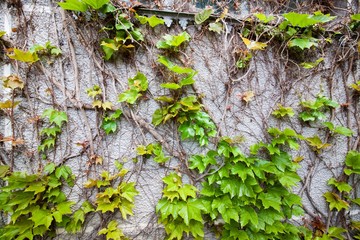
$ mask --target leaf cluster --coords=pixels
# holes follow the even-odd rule
[[[160,49],[169,49],[174,51],[178,51],[179,47],[184,43],[189,41],[191,37],[186,31],[183,32],[177,35],[173,35],[167,34],[161,37],[165,40],[161,40],[157,42],[156,47]]]
[[[147,158],[148,158],[152,156],[154,157],[153,160],[158,163],[161,164],[162,164],[168,161],[170,158],[169,156],[165,156],[164,151],[163,153],[162,145],[159,143],[151,143],[146,146],[142,145],[138,145],[136,149],[137,155],[143,156]]]
[[[41,143],[38,147],[38,151],[41,152],[45,152],[46,150],[51,148],[55,146],[55,144],[57,137],[61,132],[62,125],[69,120],[66,113],[62,111],[60,111],[53,109],[47,109],[42,113],[42,118],[46,118],[50,121],[50,126],[42,129],[40,133],[43,139],[42,139]]]
[[[163,191],[163,196],[156,206],[156,211],[159,215],[159,221],[165,225],[165,230],[168,235],[168,239],[183,239],[184,233],[190,234],[196,239],[200,239],[204,237],[203,226],[202,210],[205,210],[201,200],[196,197],[197,188],[189,184],[183,184],[180,176],[177,173],[173,172],[163,178],[163,181],[166,185]]]
[[[218,234],[220,234],[222,239],[298,239],[299,230],[294,226],[284,220],[296,215],[302,214],[301,203],[301,198],[291,192],[291,187],[296,186],[300,178],[296,172],[298,165],[292,161],[291,156],[287,153],[282,151],[279,147],[285,143],[277,143],[275,146],[280,149],[267,159],[254,155],[246,156],[232,143],[231,139],[225,138],[219,142],[216,151],[211,150],[205,155],[198,155],[194,156],[189,160],[191,169],[197,169],[200,173],[207,172],[207,176],[205,180],[202,184],[201,197],[202,202],[205,209],[202,213],[209,216],[212,221],[222,221],[223,223]]]
[[[144,40],[144,37],[139,28],[136,28],[132,22],[131,23],[130,18],[127,14],[121,13],[120,9],[112,12],[115,18],[115,25],[104,28],[102,29],[107,30],[112,30],[108,33],[114,37],[110,38],[106,38],[102,40],[100,45],[104,53],[104,59],[109,60],[113,56],[115,52],[133,49],[135,47],[133,43],[136,42],[140,42]]]
[[[133,215],[133,211],[134,206],[135,196],[138,195],[138,191],[135,188],[135,183],[131,182],[131,183],[124,182],[123,178],[128,171],[126,169],[122,169],[116,174],[112,175],[106,171],[102,171],[100,179],[89,179],[84,185],[85,188],[90,188],[95,187],[99,189],[99,193],[96,195],[96,199],[95,203],[96,207],[96,211],[100,211],[103,213],[109,212],[107,211],[113,212],[118,209],[121,214],[123,219],[127,219],[128,215]]]
[[[324,96],[319,95],[315,100],[316,101],[303,101],[299,104],[303,107],[304,111],[299,114],[300,119],[305,122],[307,122],[319,120],[325,120],[326,118],[325,111],[331,108],[335,108],[339,107],[339,104],[334,101],[331,100]]]
[[[67,227],[73,218],[71,208],[75,203],[67,200],[66,196],[62,190],[66,182],[69,186],[73,186],[73,182],[75,178],[71,171],[70,167],[64,165],[56,167],[53,162],[44,167],[44,173],[32,174],[28,174],[24,172],[13,172],[2,178],[6,185],[0,189],[0,210],[4,213],[9,214],[11,219],[9,223],[0,228],[0,235],[5,239],[33,239],[37,236],[54,236],[56,227]]]
[[[129,78],[128,81],[128,90],[125,91],[119,95],[118,101],[121,102],[126,102],[130,104],[134,104],[142,95],[148,88],[148,81],[146,77],[143,73],[139,72],[137,72],[137,73],[133,78]]]

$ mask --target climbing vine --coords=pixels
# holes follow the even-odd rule
[[[162,0],[153,3],[159,10],[152,12],[134,2],[128,4],[121,1],[65,0],[54,6],[54,18],[61,18],[64,33],[43,44],[29,44],[11,40],[8,32],[0,31],[0,45],[4,51],[4,64],[11,64],[15,73],[2,77],[4,89],[0,109],[11,130],[1,134],[0,197],[1,212],[0,235],[7,239],[43,239],[56,237],[63,228],[70,237],[118,239],[149,238],[183,239],[187,235],[195,239],[360,239],[359,220],[352,216],[360,204],[357,190],[360,172],[359,99],[359,74],[355,70],[359,53],[359,15],[351,12],[332,14],[337,9],[320,5],[307,14],[287,9],[280,3],[267,14],[260,8],[244,18],[233,16],[227,6],[219,9],[208,7],[191,16],[185,26],[180,17],[181,30],[177,25],[167,31],[169,11],[162,11]],[[137,236],[125,226],[137,217],[150,219]],[[312,197],[317,171],[326,173],[319,199]],[[79,67],[81,51],[91,60],[84,60],[92,67]],[[17,32],[19,38],[27,36],[27,20]],[[138,204],[151,195],[150,204],[137,208]],[[21,114],[26,115],[29,130],[25,129]],[[151,209],[149,216],[137,216],[147,208]],[[278,96],[267,95],[271,88],[278,90]],[[20,172],[24,163],[32,167]],[[210,46],[215,50],[209,53],[203,50]],[[337,90],[341,88],[345,96],[339,96]],[[335,49],[335,56],[325,55]],[[152,192],[152,186],[159,187],[156,193]],[[334,153],[336,160],[328,159]]]

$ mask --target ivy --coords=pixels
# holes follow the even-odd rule
[[[204,237],[202,212],[201,211],[205,209],[201,200],[197,199],[196,196],[197,189],[193,185],[187,184],[183,184],[181,178],[178,174],[174,172],[163,178],[163,181],[166,185],[163,191],[163,196],[156,206],[156,211],[159,215],[159,221],[165,225],[165,230],[168,235],[168,239],[182,239],[184,234],[185,233],[190,234],[196,239]]]
[[[100,211],[103,213],[109,212],[113,212],[118,209],[121,214],[123,219],[127,219],[128,215],[133,215],[132,210],[134,206],[134,199],[138,192],[135,188],[135,183],[125,183],[122,179],[128,171],[126,169],[122,169],[119,173],[112,175],[106,171],[102,171],[100,179],[89,179],[84,185],[85,188],[90,188],[95,187],[100,190],[96,197],[95,206],[96,204],[96,211]],[[116,180],[120,180],[117,186],[112,187],[112,183]]]
[[[194,20],[195,18],[195,23],[199,25],[206,21],[211,15],[213,13],[213,9],[211,8],[207,8],[205,9],[204,9],[200,12],[196,14]]]
[[[326,116],[324,112],[325,111],[332,108],[336,108],[340,105],[334,101],[331,100],[324,96],[319,95],[315,100],[316,101],[303,101],[299,104],[303,107],[304,111],[299,114],[300,119],[305,122],[309,122],[319,120],[325,120]]]
[[[129,78],[128,81],[129,89],[120,94],[119,97],[118,101],[121,102],[126,102],[130,104],[134,104],[137,100],[138,98],[142,96],[142,93],[146,91],[148,87],[148,82],[146,76],[140,72],[138,72],[133,78]]]
[[[55,146],[55,142],[58,136],[61,132],[61,129],[63,124],[68,121],[67,113],[53,109],[47,109],[42,113],[42,118],[46,118],[50,121],[50,126],[46,128],[43,128],[40,133],[43,139],[38,147],[38,151],[40,152],[44,152],[48,149],[52,148]]]
[[[165,39],[163,40],[161,40],[157,42],[156,47],[160,49],[169,49],[177,51],[181,44],[190,40],[191,36],[185,31],[177,35],[173,35],[167,34],[161,38]]]
[[[159,18],[154,15],[150,17],[142,16],[141,16],[137,14],[135,15],[136,19],[138,19],[141,24],[145,24],[147,23],[153,28],[159,25],[162,25],[166,22],[163,19]]]
[[[0,208],[1,212],[11,215],[11,222],[0,228],[0,235],[5,239],[32,239],[38,236],[54,236],[56,227],[65,227],[73,217],[71,208],[75,203],[67,200],[66,196],[62,190],[66,183],[71,187],[75,178],[70,168],[64,165],[56,167],[52,162],[44,167],[44,173],[30,174],[23,172],[16,172],[10,173],[0,179],[6,183],[6,186],[0,188]]]
[[[295,194],[291,193],[290,189],[297,184],[300,179],[296,173],[297,165],[291,161],[291,156],[279,149],[280,154],[272,157],[268,161],[257,156],[245,156],[237,147],[233,146],[230,139],[224,139],[220,141],[216,151],[211,150],[205,156],[197,155],[192,158],[190,167],[194,169],[198,169],[201,174],[207,167],[209,174],[202,184],[201,197],[206,208],[205,212],[214,221],[220,218],[224,223],[221,232],[222,239],[273,239],[296,238],[299,231],[296,227],[283,221],[287,218],[291,218],[292,215],[300,215],[302,212],[301,207],[301,198]],[[272,145],[279,147],[284,144],[272,143]]]
[[[276,117],[277,118],[282,118],[287,116],[291,117],[295,114],[292,108],[290,107],[285,107],[280,104],[278,104],[278,108],[272,112],[272,115]]]
[[[165,156],[162,147],[160,143],[151,143],[146,146],[142,145],[138,145],[136,149],[137,155],[144,156],[145,158],[149,158],[150,156],[154,156],[153,160],[158,163],[161,164],[162,164],[168,161],[170,158],[169,156]]]

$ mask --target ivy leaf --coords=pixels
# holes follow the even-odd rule
[[[106,133],[107,134],[109,134],[115,132],[117,129],[117,125],[116,121],[109,119],[107,119],[103,121],[101,127]]]
[[[195,198],[196,196],[196,194],[197,190],[195,186],[189,184],[185,184],[184,186],[178,189],[178,191],[180,198],[184,200],[185,201],[187,201],[187,198],[190,197]]]
[[[258,199],[261,200],[263,205],[265,209],[267,209],[271,207],[276,210],[280,212],[281,210],[281,197],[276,195],[272,193],[266,193],[262,192],[261,194],[260,192]]]
[[[145,24],[147,23],[153,28],[158,25],[162,25],[166,22],[163,19],[159,18],[154,15],[150,17],[151,18],[145,16],[141,16],[136,14],[135,17],[139,20],[141,24]]]
[[[44,140],[43,140],[41,144],[41,145],[38,146],[38,150],[41,152],[43,152],[47,149],[51,149],[50,148],[54,147],[55,143],[56,138],[55,140],[55,138],[48,138]]]
[[[59,167],[55,170],[55,174],[56,178],[60,179],[62,176],[64,180],[67,180],[70,175],[71,177],[72,172],[70,167],[65,165],[63,165]]]
[[[130,90],[125,91],[119,95],[118,102],[123,102],[125,101],[129,103],[130,104],[134,104],[136,101],[141,95],[138,90],[134,89],[130,89]]]
[[[279,182],[285,187],[292,187],[297,185],[297,183],[302,179],[296,173],[292,172],[286,172],[282,174],[281,174],[279,178]]]
[[[275,117],[280,118],[287,116],[291,117],[295,114],[292,108],[290,107],[285,107],[280,104],[278,104],[278,108],[274,111],[272,113]]]
[[[254,209],[252,207],[249,207],[245,208],[241,208],[240,211],[240,221],[241,227],[243,227],[247,225],[250,222],[256,226],[257,224],[258,226],[258,216]]]
[[[283,15],[288,22],[293,26],[301,27],[302,28],[311,26],[317,23],[321,22],[321,20],[316,19],[312,18],[312,15],[306,14],[296,13],[294,12],[284,13]]]
[[[15,48],[13,49],[13,54],[8,54],[9,58],[23,62],[29,63],[33,63],[38,61],[39,59],[37,54],[36,53],[36,52],[33,53],[29,51],[23,51],[19,49]]]
[[[41,193],[45,191],[46,189],[43,182],[39,181],[40,182],[34,182],[29,185],[24,191],[25,192],[33,192],[34,194],[35,195],[39,193]]]
[[[353,189],[352,188],[348,183],[340,181],[338,181],[334,178],[330,178],[328,181],[328,184],[331,185],[335,186],[338,190],[338,191],[342,192],[351,193],[349,192]]]
[[[183,42],[191,40],[190,39],[190,35],[185,31],[177,35],[171,35],[167,34],[161,38],[165,39],[162,42],[161,40],[157,42],[156,47],[160,49],[167,49],[175,47],[179,47]]]
[[[45,229],[49,229],[50,226],[53,220],[53,217],[50,211],[48,210],[43,209],[39,209],[39,206],[38,209],[34,211],[33,210],[32,217],[28,218],[34,222],[34,227],[35,227],[43,225],[47,228]]]
[[[192,69],[191,68],[187,68],[181,67],[177,65],[170,61],[167,57],[163,56],[160,55],[157,61],[162,64],[166,67],[171,71],[180,74],[194,74],[194,76],[196,72]]]
[[[305,48],[309,49],[314,46],[318,46],[317,40],[316,38],[308,37],[306,38],[295,38],[289,41],[289,44],[288,42],[289,47],[298,47],[302,50],[306,49]]]
[[[0,38],[6,34],[6,31],[0,31]]]
[[[48,137],[56,137],[59,132],[60,134],[61,130],[58,126],[53,126],[55,127],[47,128],[43,128],[41,131],[41,135],[46,135]]]
[[[76,11],[85,12],[87,9],[87,5],[80,0],[67,0],[64,2],[59,2],[58,5],[65,10],[69,10]]]
[[[178,84],[174,83],[164,83],[159,85],[161,86],[161,87],[174,90],[181,88],[182,87]]]
[[[304,62],[300,64],[303,68],[308,69],[309,69],[313,68],[317,66],[323,61],[324,61],[324,58],[320,58],[318,59],[314,62]]]
[[[331,144],[325,143],[323,143],[321,139],[320,140],[319,136],[315,135],[316,136],[306,138],[305,140],[307,141],[309,145],[313,147],[316,150],[314,151],[319,151],[323,149],[327,148],[331,146]]]
[[[324,195],[324,196],[326,200],[329,204],[330,210],[332,210],[335,208],[338,210],[336,211],[341,211],[343,209],[348,209],[349,207],[349,203],[341,199],[339,195],[335,193],[331,192],[326,192]]]
[[[213,9],[211,8],[207,8],[203,10],[195,15],[195,23],[199,25],[200,24],[201,24],[207,20],[211,15],[213,13]]]
[[[250,40],[244,37],[243,38],[240,34],[240,36],[242,39],[244,43],[249,50],[263,50],[267,47],[267,43],[263,43],[255,41]]]
[[[17,101],[14,101],[14,102],[10,100],[6,100],[5,102],[0,102],[0,109],[14,108],[21,102]]]
[[[344,169],[345,174],[349,175],[353,173],[358,174],[360,174],[360,153],[356,151],[349,151],[346,157],[345,163],[347,167],[347,168]]]
[[[103,39],[103,40],[100,45],[102,49],[105,54],[104,59],[107,60],[108,60],[113,56],[114,52],[119,50],[119,46],[115,40],[111,39]]]
[[[137,73],[133,78],[129,78],[128,81],[128,85],[129,83],[130,88],[135,88],[137,91],[142,92],[146,91],[148,88],[148,81],[146,77],[143,73],[139,72],[137,72]]]
[[[215,32],[219,34],[221,34],[221,33],[223,30],[223,25],[219,22],[213,22],[215,23],[210,23],[209,26],[209,30]]]
[[[131,182],[132,183],[128,183],[122,182],[119,186],[120,194],[121,196],[130,202],[134,202],[134,197],[140,193],[135,189],[135,183]]]
[[[14,89],[18,88],[23,89],[24,87],[24,83],[19,76],[13,74],[11,75],[3,78],[3,82],[4,82],[3,86],[6,88],[10,88],[14,90]]]
[[[266,24],[267,23],[275,19],[275,17],[271,15],[269,16],[266,15],[261,13],[255,13],[254,16],[260,20],[258,21],[260,21]]]
[[[81,0],[85,3],[90,6],[94,9],[96,10],[101,8],[101,7],[109,2],[109,0]]]
[[[191,197],[179,211],[179,215],[184,219],[184,222],[188,227],[191,219],[201,222],[203,221],[201,213],[201,210],[205,208],[204,207],[201,200],[192,198]]]
[[[0,178],[1,178],[5,177],[8,172],[8,170],[11,168],[7,165],[0,165]],[[1,203],[1,199],[0,201]]]

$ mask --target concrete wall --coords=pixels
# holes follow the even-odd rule
[[[9,40],[17,47],[26,49],[34,44],[49,41],[62,49],[63,55],[50,64],[43,62],[45,73],[37,67],[18,62],[12,62],[11,72],[20,75],[26,84],[25,90],[16,94],[16,99],[21,101],[15,112],[16,124],[15,128],[16,136],[25,140],[25,144],[15,148],[15,169],[35,172],[49,160],[58,164],[62,162],[71,167],[77,177],[75,186],[67,195],[79,204],[86,198],[94,199],[94,193],[81,186],[90,177],[96,177],[103,169],[115,173],[114,160],[120,160],[130,171],[129,180],[137,183],[136,188],[140,193],[136,198],[135,214],[126,221],[119,220],[125,233],[133,239],[163,239],[163,228],[158,224],[154,208],[161,197],[163,185],[161,179],[165,174],[182,165],[175,156],[163,168],[149,159],[131,160],[136,156],[135,149],[137,145],[151,143],[160,139],[150,131],[154,130],[169,145],[168,154],[175,155],[185,149],[188,157],[193,153],[202,153],[208,150],[188,140],[180,144],[176,126],[169,124],[155,128],[151,124],[151,115],[160,105],[152,98],[167,92],[158,86],[163,81],[161,73],[155,68],[157,55],[163,53],[154,46],[164,33],[178,34],[183,30],[176,20],[170,27],[160,26],[154,29],[141,27],[147,42],[144,46],[138,47],[132,53],[118,56],[115,61],[103,62],[96,38],[103,33],[94,30],[98,27],[92,22],[77,18],[73,13],[62,11],[54,1],[21,1],[21,8],[3,3],[0,13],[0,30],[16,28]],[[342,104],[349,103],[349,107],[341,107],[328,117],[337,125],[347,126],[354,131],[353,137],[336,136],[330,139],[331,147],[317,155],[303,142],[299,152],[294,152],[294,156],[303,156],[302,167],[298,172],[304,181],[294,191],[302,196],[304,204],[310,215],[326,216],[328,209],[322,196],[328,189],[326,183],[329,178],[339,174],[344,157],[350,149],[359,149],[359,101],[352,97],[348,86],[360,79],[360,63],[357,56],[348,54],[349,42],[341,38],[336,43],[327,45],[323,51],[309,51],[303,56],[289,52],[278,45],[271,45],[264,51],[256,51],[248,69],[240,70],[235,67],[236,51],[244,47],[238,33],[242,28],[241,24],[228,24],[228,32],[218,35],[202,28],[189,21],[186,31],[193,37],[190,43],[178,56],[179,61],[197,70],[196,83],[188,90],[202,96],[203,105],[217,125],[222,136],[241,137],[245,140],[239,145],[246,154],[250,146],[259,141],[267,141],[266,129],[273,126],[280,128],[290,127],[307,137],[317,134],[324,139],[326,131],[318,131],[319,124],[304,125],[295,117],[280,121],[270,115],[278,103],[292,107],[297,112],[301,111],[300,100],[313,100],[320,93]],[[41,115],[44,110],[53,107],[66,111],[69,117],[69,121],[62,133],[55,149],[48,152],[46,160],[42,160],[37,150],[40,140],[39,131],[46,123],[35,124],[30,120]],[[75,106],[77,102],[90,105],[92,100],[86,95],[86,89],[98,84],[104,90],[104,99],[113,103],[117,108],[125,109],[127,113],[118,124],[119,130],[114,134],[107,135],[99,129],[101,122],[101,113],[93,109],[79,109]],[[149,79],[149,89],[144,100],[132,107],[117,102],[117,95],[127,89],[127,79],[133,77],[139,70]],[[78,239],[95,239],[102,220],[96,214],[87,221],[84,233],[78,235]],[[322,56],[326,59],[317,69],[307,70],[297,65],[303,61],[315,60]],[[1,135],[11,136],[12,128],[6,115],[1,113]],[[241,100],[241,95],[252,90],[256,96],[248,103]],[[92,154],[104,157],[103,165],[92,164],[90,160]],[[0,65],[0,73],[8,74],[9,65],[4,62]],[[1,149],[2,155],[9,155],[10,148],[2,144]],[[8,98],[10,94],[1,88],[2,99]],[[86,141],[90,144],[85,150],[78,144]],[[302,219],[294,219],[301,225]],[[214,238],[209,234],[208,239]]]

